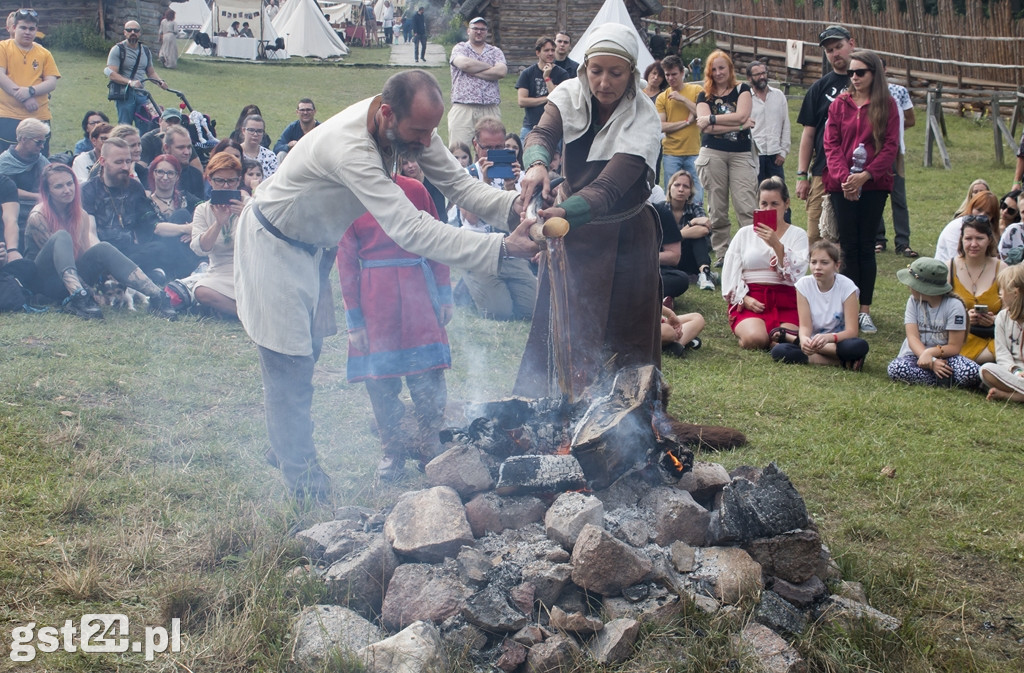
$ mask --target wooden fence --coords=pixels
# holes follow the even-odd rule
[[[916,80],[965,87],[1016,89],[1024,84],[1024,37],[1018,36],[1024,23],[1014,17],[1022,9],[1020,0],[994,0],[956,3],[952,0],[819,0],[696,0],[683,6],[667,6],[657,19],[663,24],[691,22],[689,35],[707,34],[736,53],[747,53],[784,58],[786,39],[803,39],[805,60],[810,64],[808,82],[820,75],[820,51],[817,45],[817,34],[828,24],[839,23],[851,30],[859,46],[877,51],[885,58],[890,69],[901,73],[910,85]],[[871,6],[881,4],[888,9],[875,12]],[[963,14],[956,11],[957,3],[964,9]],[[926,11],[926,6],[935,8],[935,14]]]

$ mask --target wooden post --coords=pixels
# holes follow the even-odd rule
[[[941,105],[939,96],[937,91],[929,90],[926,97],[926,117],[924,159],[924,167],[931,167],[933,163],[933,148],[937,144],[942,157],[944,166],[947,170],[951,170],[951,164],[949,156],[943,137],[944,133],[937,118],[941,113]]]
[[[944,116],[944,111],[941,103],[941,99],[943,88],[943,84],[939,82],[937,89],[936,98],[936,109],[939,122],[941,129],[941,134],[943,139],[949,138],[948,137]]]
[[[104,4],[103,0],[98,0],[98,11],[99,31],[101,36],[106,37],[105,18]]]
[[[999,101],[996,95],[992,95],[990,103],[990,112],[992,123],[994,137],[995,153],[995,157],[996,161],[1000,166],[1004,165],[1004,159],[1001,134],[999,126],[1001,122],[999,108]]]

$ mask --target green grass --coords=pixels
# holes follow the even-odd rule
[[[139,671],[279,671],[289,659],[285,635],[294,614],[322,597],[321,588],[296,568],[303,563],[289,532],[330,514],[330,507],[298,513],[284,496],[278,475],[261,461],[267,445],[256,351],[238,324],[186,318],[176,323],[109,312],[106,321],[87,323],[65,315],[0,315],[0,613],[0,670]],[[894,278],[906,260],[889,252],[881,256],[874,314],[878,327],[864,373],[775,365],[762,353],[740,352],[729,332],[721,296],[691,290],[679,304],[681,310],[702,312],[708,320],[703,349],[684,360],[666,360],[665,375],[673,388],[671,412],[687,421],[729,425],[746,431],[750,445],[729,453],[701,457],[731,467],[775,461],[792,477],[847,578],[864,582],[873,605],[905,620],[899,633],[810,631],[797,643],[815,671],[1016,671],[1024,668],[1020,643],[1024,606],[1024,501],[1021,497],[1023,407],[988,403],[977,393],[907,387],[888,382],[884,366],[900,347],[906,290]],[[275,135],[293,118],[295,101],[308,94],[316,100],[321,117],[378,91],[390,68],[226,63],[187,58],[166,79],[229,129],[243,103],[259,102]],[[346,383],[344,338],[328,339],[315,376],[316,439],[340,503],[384,507],[402,490],[424,484],[418,475],[400,488],[370,485],[379,448],[369,429],[371,412],[363,387]],[[926,254],[975,177],[1003,188],[1012,181],[1011,168],[994,166],[990,126],[949,117],[954,171],[921,168],[923,121],[908,132],[908,187],[914,247]],[[11,628],[30,622],[58,626],[87,612],[124,612],[137,629],[181,617],[186,651],[145,663],[138,654],[40,654],[32,664],[16,664],[7,657]],[[526,334],[526,324],[491,324],[459,311],[450,330],[455,366],[448,376],[451,416],[456,418],[462,401],[508,395]],[[691,615],[677,625],[645,633],[640,654],[623,672],[751,670],[727,648],[728,623]],[[78,138],[81,113],[95,106],[107,110],[100,57],[56,52],[63,78],[54,98],[54,148],[69,147]],[[521,120],[509,77],[503,82],[504,118],[511,129]],[[445,69],[435,70],[444,89],[451,85]],[[804,207],[796,203],[793,219],[803,225]]]

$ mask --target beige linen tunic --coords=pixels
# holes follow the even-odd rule
[[[306,134],[294,147],[277,172],[260,185],[240,216],[235,251],[235,286],[239,318],[254,343],[285,355],[306,356],[312,354],[312,326],[320,293],[319,268],[324,250],[312,255],[273,236],[260,225],[252,210],[252,203],[287,237],[323,248],[333,248],[354,220],[369,211],[389,236],[403,249],[448,265],[497,275],[502,234],[481,234],[452,227],[438,221],[413,206],[390,177],[391,154],[383,155],[367,128],[379,104],[379,96],[352,105]],[[493,189],[472,177],[447,150],[435,130],[419,161],[424,174],[446,197],[489,221],[507,222],[517,193]]]

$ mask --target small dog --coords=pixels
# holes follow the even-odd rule
[[[136,302],[145,305],[148,301],[148,297],[135,289],[125,287],[115,280],[109,279],[100,284],[97,303],[108,306],[117,310],[123,310],[136,311]]]

